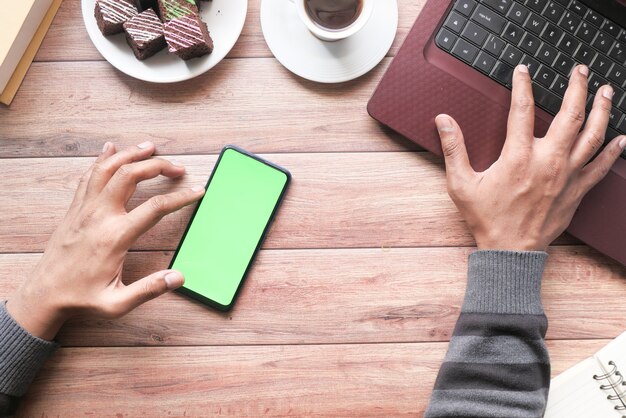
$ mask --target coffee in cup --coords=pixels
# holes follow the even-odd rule
[[[302,21],[315,36],[324,41],[336,41],[347,38],[355,34],[363,28],[371,16],[375,1],[383,1],[381,0],[290,0],[295,4],[299,16]]]
[[[363,8],[363,0],[304,0],[306,12],[310,19],[316,24],[324,29],[337,31],[344,29],[353,24],[358,18]]]

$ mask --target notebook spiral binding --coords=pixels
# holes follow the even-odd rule
[[[604,391],[609,391],[615,393],[607,395],[607,399],[611,401],[620,402],[614,408],[619,411],[626,411],[626,382],[623,375],[620,372],[615,362],[609,360],[608,365],[612,368],[609,372],[603,375],[593,375],[594,380],[599,381],[607,380],[610,383],[600,385],[600,389]],[[622,415],[622,418],[626,418],[626,415]],[[614,379],[610,378],[614,377]]]

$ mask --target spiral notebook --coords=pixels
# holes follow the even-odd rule
[[[552,379],[546,410],[544,418],[626,418],[626,383],[623,372],[626,374],[626,331],[593,356],[585,360]]]

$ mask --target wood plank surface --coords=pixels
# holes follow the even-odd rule
[[[425,153],[373,153],[358,153],[271,154],[264,157],[289,169],[293,176],[293,181],[264,248],[327,248],[472,246],[474,241],[447,193],[442,163],[437,158]],[[0,185],[4,198],[0,200],[0,252],[25,252],[42,251],[49,236],[62,219],[71,201],[80,176],[93,162],[93,158],[37,158],[33,159],[6,159],[1,163],[5,176],[0,179]],[[135,199],[131,200],[131,208],[150,196],[179,188],[205,184],[216,159],[214,155],[198,156],[175,156],[176,160],[185,165],[188,173],[182,181],[154,180],[140,186]],[[193,209],[189,207],[169,216],[139,240],[133,248],[139,250],[175,250]],[[562,237],[560,243],[573,243],[572,237]],[[30,210],[23,211],[26,203]]]
[[[304,344],[448,341],[460,310],[466,281],[467,248],[413,248],[409,249],[330,250],[282,250],[262,251],[233,311],[224,315],[177,294],[168,294],[139,308],[122,319],[111,321],[84,319],[70,322],[60,334],[59,341],[65,346],[226,345],[270,344]],[[584,246],[553,247],[543,283],[543,297],[550,324],[547,338],[557,339],[612,338],[624,329],[626,314],[626,269],[618,267]],[[28,278],[40,254],[8,254],[0,256],[0,300],[9,295],[17,285]],[[173,253],[141,252],[129,254],[124,273],[125,281],[130,282],[167,267]]]
[[[445,353],[446,343],[431,344],[390,344],[221,347],[61,349],[50,361],[25,400],[20,416],[45,417],[113,416],[120,417],[183,417],[231,416],[236,417],[421,417],[426,407],[439,365]],[[591,355],[606,344],[608,340],[554,341],[549,343],[553,375]]]
[[[165,154],[196,154],[217,153],[226,143],[235,143],[255,153],[293,152],[382,151],[418,149],[413,143],[383,128],[367,114],[366,105],[390,60],[385,61],[373,71],[362,78],[342,85],[322,85],[302,80],[288,72],[275,59],[247,59],[243,60],[227,60],[210,72],[189,81],[167,85],[146,83],[124,75],[105,62],[34,63],[13,104],[8,108],[0,107],[0,157],[82,156],[98,154],[106,141],[112,141],[122,147],[150,140]]]
[[[35,60],[40,61],[86,61],[103,59],[91,42],[85,28],[81,11],[80,0],[65,0],[61,7]],[[242,35],[228,57],[235,58],[272,57],[271,52],[266,44],[262,33],[260,21],[260,8],[261,0],[249,0],[248,5],[248,14]],[[427,0],[398,0],[399,16],[399,26],[395,41],[387,56],[394,56],[422,8]]]

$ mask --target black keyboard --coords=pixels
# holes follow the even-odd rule
[[[533,79],[533,92],[537,105],[554,116],[558,112],[568,84],[568,77],[576,64],[585,64],[590,68],[589,91],[586,109],[588,115],[591,108],[595,94],[602,85],[611,84],[615,91],[607,136],[607,141],[620,134],[626,134],[626,30],[578,1],[572,0],[456,0],[435,38],[437,46],[508,88],[512,88],[512,76],[515,67],[520,64],[526,64]],[[621,156],[626,159],[626,151]]]

